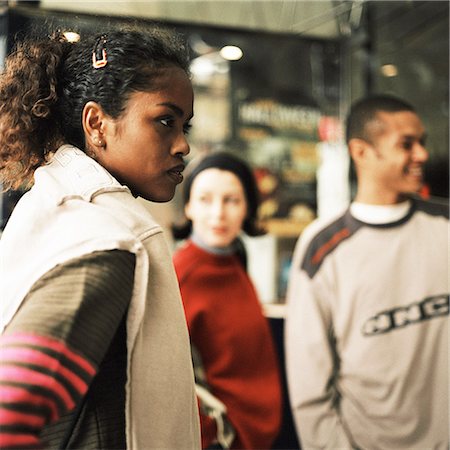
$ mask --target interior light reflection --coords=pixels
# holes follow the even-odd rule
[[[231,61],[235,61],[241,59],[243,55],[243,51],[238,47],[229,45],[230,46],[224,46],[220,51],[220,55],[225,59]]]
[[[63,34],[67,41],[73,43],[77,42],[80,40],[80,36],[78,33],[70,31],[65,31]]]
[[[396,66],[393,64],[386,64],[381,67],[381,72],[384,76],[389,77],[394,77],[398,75],[398,71],[397,66]]]

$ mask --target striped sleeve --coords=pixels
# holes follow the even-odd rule
[[[82,357],[68,348],[62,343],[52,339],[32,334],[16,333],[2,338],[0,357],[0,381],[1,385],[0,406],[0,445],[1,449],[10,448],[35,448],[39,444],[37,434],[46,423],[56,421],[62,414],[73,409],[87,391],[88,384],[96,372],[95,367]]]
[[[44,427],[74,409],[80,403],[97,371],[123,317],[131,297],[134,275],[134,256],[127,252],[112,251],[95,253],[60,266],[52,270],[35,284],[15,317],[0,340],[0,446],[2,450],[13,449],[44,448],[38,436]]]

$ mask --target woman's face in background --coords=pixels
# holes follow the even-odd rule
[[[247,214],[247,204],[244,189],[238,177],[231,172],[215,168],[208,168],[199,173],[195,178],[191,186],[190,199],[185,208],[186,217],[192,221],[193,231],[205,244],[211,247],[221,248],[229,246],[240,234]]]

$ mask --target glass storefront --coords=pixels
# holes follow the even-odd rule
[[[167,23],[184,34],[189,42],[192,58],[191,70],[195,94],[195,115],[190,136],[191,150],[190,159],[222,148],[237,154],[249,162],[254,170],[262,198],[260,217],[269,234],[255,242],[249,239],[250,265],[263,302],[283,302],[292,252],[296,239],[308,223],[316,217],[333,213],[347,205],[351,196],[352,181],[349,175],[349,160],[343,136],[346,112],[351,101],[368,92],[386,92],[398,95],[415,104],[427,127],[430,137],[430,161],[427,181],[432,195],[448,196],[448,2],[395,2],[366,2],[358,29],[343,31],[339,37],[330,39],[311,38],[292,33],[268,32],[180,23]],[[72,31],[84,32],[138,21],[144,28],[153,22],[147,19],[112,17],[46,10],[19,4],[4,11],[1,17],[5,26],[0,36],[4,53],[10,50],[14,38],[32,28],[44,34],[57,27]],[[179,192],[170,204],[159,208],[167,213],[162,222],[178,221]],[[20,193],[3,194],[2,219],[3,227]]]

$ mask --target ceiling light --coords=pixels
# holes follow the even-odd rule
[[[396,65],[390,64],[386,64],[381,67],[381,72],[384,76],[389,77],[394,77],[398,75],[398,70]]]
[[[224,46],[220,51],[220,55],[225,59],[227,60],[234,61],[238,60],[242,58],[243,54],[242,50],[239,47],[235,46]]]
[[[213,75],[215,71],[215,66],[213,61],[209,58],[201,57],[196,57],[191,63],[190,67],[190,71],[196,76],[204,77],[208,77]]]

